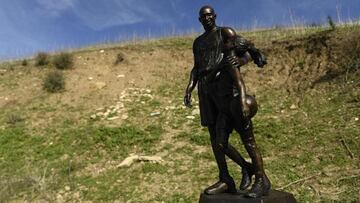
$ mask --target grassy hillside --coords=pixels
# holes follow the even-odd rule
[[[195,36],[188,36],[117,45],[94,47],[73,52],[74,68],[61,70],[65,77],[65,90],[58,93],[48,93],[43,88],[43,81],[47,73],[55,69],[52,63],[42,66],[35,66],[36,60],[8,62],[0,65],[0,202],[197,202],[200,192],[217,179],[217,170],[211,150],[207,130],[200,127],[198,108],[186,109],[181,102],[193,62],[191,47]],[[260,107],[258,114],[254,119],[255,135],[265,161],[265,168],[275,188],[293,193],[300,202],[356,202],[360,201],[360,54],[360,26],[344,26],[331,31],[321,27],[295,30],[269,30],[240,33],[266,52],[269,63],[265,69],[257,69],[253,63],[242,68],[249,93],[255,94]],[[163,161],[159,163],[139,161],[128,167],[119,167],[120,163],[130,155],[160,156]],[[238,134],[233,134],[230,141],[245,155]],[[240,169],[230,162],[230,169],[238,185],[240,180]],[[193,92],[194,104],[197,104],[197,95]]]

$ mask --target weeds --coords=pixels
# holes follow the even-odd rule
[[[346,75],[346,80],[347,80],[349,72],[354,72],[360,70],[360,54],[356,54],[359,56],[356,56],[356,55],[352,57],[352,58],[347,66]]]
[[[48,92],[52,93],[59,92],[65,89],[65,81],[63,73],[59,71],[52,71],[47,74],[43,82],[43,88]]]
[[[358,33],[358,36],[354,36],[352,40],[350,42],[352,46],[353,47],[349,47],[352,49],[350,55],[350,60],[348,65],[348,69],[351,71],[355,71],[360,69],[360,43],[358,39],[359,39],[360,35]]]
[[[349,35],[347,39],[342,46],[343,55],[341,63],[342,67],[345,67],[345,81],[348,81],[351,73],[357,73],[360,69],[360,43],[359,39],[360,35],[359,32],[354,32],[353,34]],[[353,74],[353,78],[357,78],[356,74]]]
[[[20,115],[12,113],[8,115],[7,115],[6,119],[6,123],[12,125],[14,125],[23,121],[24,121],[24,117],[23,119]]]
[[[23,66],[27,66],[28,64],[28,62],[25,58],[23,61],[22,59],[21,65]]]
[[[44,66],[49,64],[49,56],[48,54],[44,52],[40,52],[40,54],[39,52],[35,58],[35,66]]]
[[[53,60],[53,63],[57,69],[63,70],[67,69],[71,69],[73,66],[73,58],[72,54],[68,53],[61,53],[57,55],[56,55]]]
[[[118,65],[119,64],[125,60],[124,54],[122,53],[118,53],[116,56],[116,61],[115,59],[114,65]]]
[[[329,16],[327,17],[329,26],[330,26],[331,30],[335,30],[336,28],[335,23],[333,21],[331,16]]]

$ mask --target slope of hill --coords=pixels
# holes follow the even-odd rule
[[[96,202],[103,201],[126,202],[196,202],[201,190],[216,180],[217,172],[206,129],[200,127],[198,109],[195,104],[193,109],[185,109],[182,100],[192,62],[192,44],[194,36],[81,49],[74,52],[74,69],[64,70],[66,84],[64,92],[51,94],[44,91],[42,85],[44,76],[55,68],[50,65],[43,67],[34,67],[34,60],[30,60],[29,65],[24,66],[19,62],[0,63],[0,202],[48,202],[81,201]],[[355,25],[342,27],[332,31],[322,28],[313,28],[294,30],[270,30],[242,33],[246,38],[250,39],[267,54],[269,63],[265,69],[258,69],[251,63],[242,69],[249,92],[255,94],[260,107],[254,122],[256,138],[265,160],[265,167],[274,187],[294,193],[299,202],[359,202],[360,174],[360,79],[360,27]],[[122,161],[132,155],[145,155],[161,157],[162,161],[158,163],[139,161],[127,167],[119,166]],[[245,155],[238,135],[234,133],[230,141]],[[240,178],[240,169],[230,162],[230,169],[238,183]],[[115,64],[119,54],[125,59]],[[192,99],[197,104],[196,91]]]

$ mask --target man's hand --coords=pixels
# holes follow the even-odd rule
[[[189,108],[193,107],[192,106],[191,101],[191,95],[192,94],[189,93],[185,94],[184,99],[184,105]]]

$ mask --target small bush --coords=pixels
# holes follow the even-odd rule
[[[59,92],[65,89],[65,82],[63,73],[59,71],[54,71],[48,73],[43,82],[43,88],[47,91],[52,93]]]
[[[21,63],[22,66],[27,66],[28,64],[28,62],[25,58]]]
[[[118,53],[116,57],[116,59],[114,63],[114,65],[118,65],[120,63],[124,61],[124,58],[125,60],[124,54],[120,53]]]
[[[58,55],[54,57],[53,63],[57,69],[62,69],[60,70],[69,69],[73,67],[73,56],[69,53],[61,53]]]
[[[331,29],[331,30],[335,30],[336,26],[335,28],[335,24],[332,19],[331,16],[328,16],[328,22]]]
[[[49,64],[49,56],[48,54],[44,52],[39,52],[41,53],[38,53],[35,59],[35,65],[38,66],[44,66],[48,64]]]

